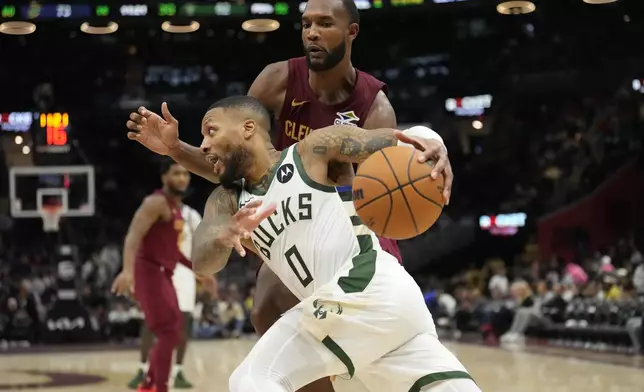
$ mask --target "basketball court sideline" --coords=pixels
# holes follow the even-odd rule
[[[483,391],[500,392],[635,392],[643,390],[644,374],[641,361],[633,360],[628,366],[611,364],[566,357],[559,353],[552,355],[522,351],[511,351],[474,345],[448,344],[469,370]],[[0,390],[42,391],[47,390],[58,392],[105,391],[127,391],[125,386],[137,368],[138,353],[132,350],[115,349],[89,352],[0,355]],[[254,344],[254,340],[237,340],[193,341],[186,358],[184,369],[196,386],[193,391],[228,392],[228,377]]]

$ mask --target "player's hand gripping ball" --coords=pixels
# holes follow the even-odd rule
[[[444,186],[444,177],[440,174],[435,180],[431,177],[434,161],[419,162],[418,158],[419,150],[404,146],[386,148],[376,152],[360,165],[353,183],[353,202],[359,216],[366,226],[380,236],[395,239],[406,239],[414,237],[426,231],[436,222],[442,211],[444,204],[443,194]]]

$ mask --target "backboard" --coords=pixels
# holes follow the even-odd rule
[[[71,217],[86,217],[94,215],[95,207],[95,187],[94,166],[37,166],[11,167],[9,179],[10,191],[10,207],[11,215],[15,218],[40,218],[43,214],[43,210],[53,205],[58,205],[62,207],[62,216]]]

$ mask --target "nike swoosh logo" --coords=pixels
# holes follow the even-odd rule
[[[291,106],[294,107],[298,107],[303,105],[309,102],[310,101],[305,101],[297,102],[294,98],[291,103]]]

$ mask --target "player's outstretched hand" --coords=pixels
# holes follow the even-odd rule
[[[119,295],[129,295],[134,293],[134,288],[132,274],[122,271],[115,279],[111,289],[112,293]]]
[[[154,152],[161,155],[168,155],[170,151],[179,145],[178,128],[179,123],[172,115],[169,110],[166,102],[161,105],[162,117],[144,107],[140,107],[137,112],[132,112],[129,116],[126,126],[130,131],[126,136],[131,140],[136,140],[149,149]]]
[[[246,252],[241,243],[241,239],[248,239],[252,231],[256,229],[263,220],[272,215],[276,208],[276,203],[271,203],[261,210],[259,208],[262,204],[262,200],[255,200],[250,202],[240,209],[236,214],[232,216],[231,220],[219,236],[218,240],[227,246],[233,247],[238,252],[240,256],[244,257]]]
[[[453,180],[453,172],[446,148],[441,141],[430,139],[426,139],[415,137],[410,137],[399,131],[396,131],[396,137],[402,142],[413,145],[417,149],[421,151],[418,158],[419,162],[424,162],[431,159],[435,164],[431,174],[434,179],[441,173],[444,175],[444,186],[443,197],[447,206],[449,203]]]

